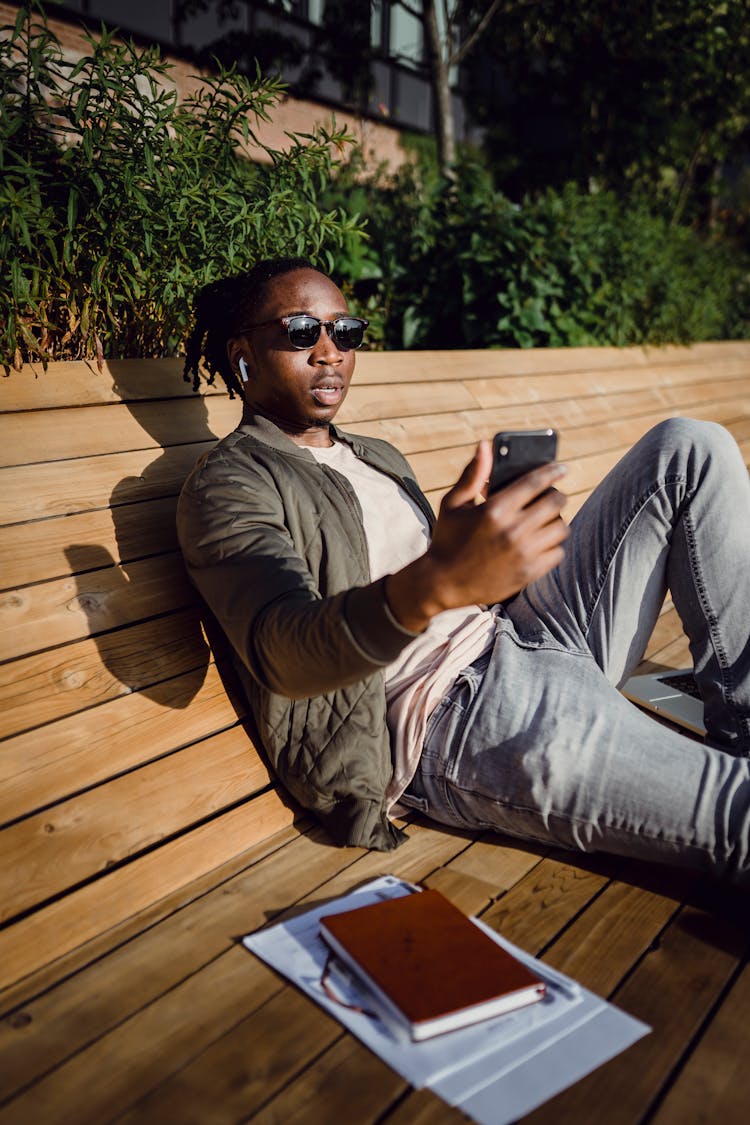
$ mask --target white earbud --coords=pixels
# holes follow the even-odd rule
[[[249,377],[248,372],[247,365],[244,357],[241,356],[238,363],[239,370],[241,381],[245,383],[249,381]]]

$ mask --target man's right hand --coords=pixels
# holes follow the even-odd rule
[[[563,544],[569,532],[560,515],[566,498],[552,486],[565,474],[565,467],[555,463],[541,466],[485,499],[492,462],[491,444],[484,440],[452,489],[444,496],[431,543],[424,555],[387,579],[386,592],[392,613],[404,627],[416,633],[424,630],[432,617],[444,610],[477,604],[494,604],[509,598],[560,563],[564,554]]]

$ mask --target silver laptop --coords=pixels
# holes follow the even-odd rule
[[[660,672],[631,677],[622,688],[622,692],[628,699],[667,720],[677,724],[701,736],[705,735],[705,728],[703,724],[703,704],[691,669],[673,670],[666,669]]]

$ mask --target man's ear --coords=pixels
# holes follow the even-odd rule
[[[227,343],[227,355],[233,370],[237,372],[239,378],[242,383],[247,383],[249,379],[249,374],[247,358],[245,354],[241,341],[238,337],[237,339],[230,339]]]

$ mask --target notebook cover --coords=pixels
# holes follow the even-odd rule
[[[437,890],[426,890],[341,913],[321,917],[321,929],[324,940],[327,931],[365,975],[395,1004],[409,1023],[416,1025],[489,1002],[516,992],[537,988],[541,997],[545,985],[535,974],[490,938]]]

